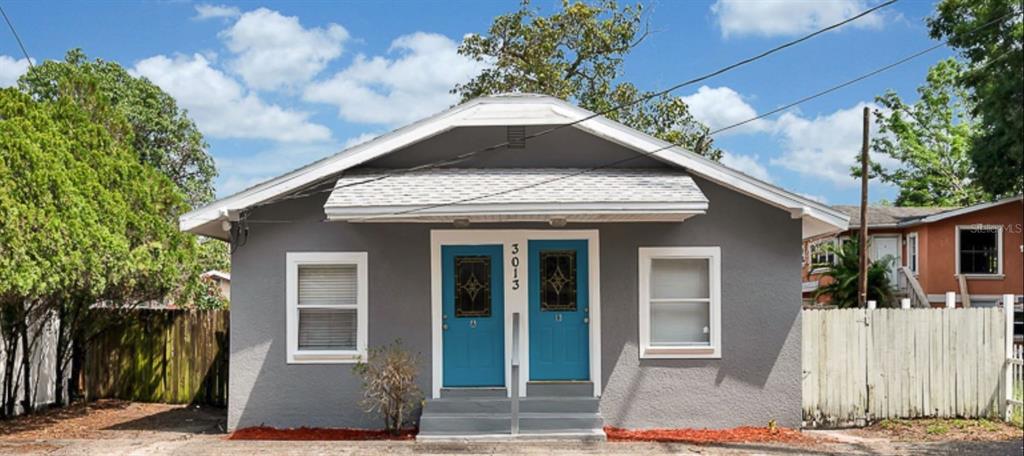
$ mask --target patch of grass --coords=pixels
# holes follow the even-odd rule
[[[948,433],[950,429],[947,423],[943,422],[935,422],[928,425],[925,430],[928,435],[944,435]]]
[[[910,424],[906,420],[896,419],[886,419],[879,422],[879,427],[884,430],[891,431],[910,426]]]

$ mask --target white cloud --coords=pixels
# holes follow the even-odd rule
[[[197,14],[192,18],[198,20],[202,20],[218,18],[225,19],[237,17],[241,14],[239,8],[231,6],[222,5],[201,4],[194,6]]]
[[[728,87],[711,88],[706,86],[701,86],[696,93],[681,98],[689,107],[691,114],[706,125],[713,131],[719,128],[737,123],[754,117],[758,114],[755,109],[743,100],[740,94]],[[733,133],[744,132],[764,131],[770,127],[770,123],[763,119],[759,119],[722,133],[724,135]]]
[[[29,62],[26,58],[18,59],[5,55],[0,55],[0,88],[13,86],[17,83],[17,79],[27,71],[29,67]]]
[[[343,44],[349,37],[348,31],[340,25],[332,23],[325,28],[303,28],[297,17],[285,16],[264,7],[242,14],[237,22],[220,34],[228,49],[238,56],[229,63],[231,70],[242,76],[249,87],[257,89],[272,89],[298,86],[312,80],[330,61],[342,54]]]
[[[868,2],[864,0],[769,0],[765,1],[719,0],[711,8],[712,13],[716,16],[722,35],[726,37],[747,35],[766,36],[794,35],[813,31],[846,19],[868,9]],[[876,12],[852,22],[844,27],[867,28],[880,28],[883,23],[882,15]]]
[[[305,91],[303,98],[308,101],[332,104],[338,107],[340,117],[346,121],[375,124],[395,125],[414,121],[444,109],[458,101],[458,97],[448,92],[455,84],[466,81],[480,72],[485,65],[457,54],[457,43],[442,35],[418,32],[397,38],[390,46],[389,53],[399,54],[394,59],[378,56],[370,58],[359,54],[351,65],[328,80],[311,84]]]
[[[851,108],[838,110],[830,114],[809,119],[793,113],[786,112],[775,122],[775,133],[782,137],[783,152],[780,156],[772,159],[770,164],[785,168],[805,176],[827,180],[838,186],[854,186],[857,182],[851,175],[850,168],[856,164],[856,160],[862,145],[862,111],[866,105],[873,110],[879,108],[873,104],[862,102]],[[898,165],[893,160],[882,157],[872,157],[888,167]],[[871,136],[877,135],[877,126],[871,123]]]
[[[189,113],[204,134],[214,137],[227,138],[253,138],[292,142],[328,141],[332,134],[327,127],[308,121],[309,113],[287,109],[262,101],[256,94],[246,91],[238,82],[211,66],[209,61],[200,54],[189,56],[178,56],[172,59],[162,55],[151,57],[136,63],[132,73],[146,77],[173,96]]]
[[[756,155],[751,156],[747,155],[734,154],[724,150],[721,163],[729,167],[766,182],[773,182],[768,170],[759,162],[759,157]]]

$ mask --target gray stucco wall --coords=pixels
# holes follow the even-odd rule
[[[787,213],[699,178],[697,183],[711,201],[709,213],[680,223],[570,224],[567,229],[596,229],[600,231],[603,383],[601,409],[607,424],[629,428],[662,427],[730,427],[740,425],[762,425],[775,418],[783,426],[799,426],[801,398],[800,327],[800,221],[791,219]],[[424,392],[430,392],[430,298],[429,233],[432,228],[452,229],[452,225],[323,223],[323,195],[261,207],[252,213],[248,240],[232,256],[231,356],[228,424],[231,429],[258,425],[380,428],[380,420],[359,410],[360,383],[351,373],[351,365],[288,365],[285,361],[285,253],[289,251],[366,251],[369,255],[369,345],[383,345],[397,338],[424,356],[419,383]],[[641,246],[702,246],[722,246],[722,303],[723,355],[721,360],[640,360],[638,355],[637,248]],[[520,224],[512,225],[474,225],[472,229],[501,228],[545,229],[546,225]]]

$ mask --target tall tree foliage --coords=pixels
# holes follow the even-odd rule
[[[133,76],[119,64],[98,59],[90,61],[81,49],[73,49],[67,53],[64,61],[48,61],[33,67],[19,79],[19,87],[37,100],[53,101],[66,96],[78,99],[91,96],[95,92],[102,94],[116,111],[127,121],[131,135],[130,143],[141,161],[154,167],[174,182],[185,195],[189,205],[194,206],[209,202],[213,197],[213,179],[217,176],[213,159],[206,151],[207,145],[195,124],[171,96],[146,79]]]
[[[981,120],[980,132],[972,138],[971,154],[979,183],[989,192],[997,196],[1021,193],[1024,189],[1024,127],[1024,42],[1024,5],[1018,0],[942,0],[937,6],[936,14],[927,20],[933,38],[947,40],[969,64],[958,83],[970,92],[974,103],[973,114]]]
[[[667,141],[680,144],[692,151],[716,160],[721,158],[722,152],[714,146],[707,127],[692,117],[686,104],[678,97],[667,95],[640,101],[651,94],[628,82],[620,82],[624,57],[647,36],[640,5],[621,8],[612,0],[603,0],[595,4],[563,0],[562,9],[549,16],[542,15],[525,0],[517,11],[496,17],[486,35],[470,35],[459,48],[460,54],[491,65],[468,83],[457,85],[452,91],[466,100],[481,96],[512,92],[540,93],[574,101],[584,108],[600,113],[619,105],[629,105],[623,109],[609,112],[608,117]]]
[[[875,110],[875,117],[881,134],[872,140],[872,148],[878,154],[890,157],[900,162],[900,166],[888,169],[877,162],[872,162],[872,171],[884,182],[891,183],[899,188],[899,194],[895,202],[896,206],[957,206],[974,204],[989,199],[988,195],[974,179],[974,168],[970,154],[972,139],[980,129],[971,112],[972,106],[968,92],[958,84],[962,74],[962,65],[952,58],[936,64],[929,70],[925,84],[918,88],[919,101],[908,105],[893,90],[875,99],[884,109]]]
[[[139,161],[133,147],[133,129],[99,91],[75,92],[75,96],[58,96],[51,100],[38,100],[9,88],[0,91],[0,280],[0,310],[5,315],[4,340],[20,337],[22,348],[31,346],[25,339],[34,319],[53,314],[58,315],[57,378],[62,378],[74,346],[80,352],[95,325],[91,314],[94,304],[123,305],[194,292],[189,279],[194,273],[195,237],[179,232],[171,214],[181,212],[187,206],[177,186],[154,168]],[[28,360],[31,350],[22,349],[26,409],[30,407]],[[17,388],[7,388],[12,370],[5,368],[5,393]],[[59,90],[69,90],[92,87],[88,84],[70,85]],[[58,398],[62,400],[63,382],[57,382]],[[8,395],[6,412],[13,412]]]

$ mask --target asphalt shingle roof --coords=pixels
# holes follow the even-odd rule
[[[875,226],[890,226],[909,222],[915,219],[926,217],[931,215],[956,209],[955,207],[906,207],[884,206],[868,206],[868,212],[869,228]],[[849,226],[853,228],[860,226],[860,207],[855,205],[838,205],[832,207],[849,215],[850,219]]]
[[[373,180],[388,174],[389,170],[358,170],[341,175],[324,208],[399,207],[438,205],[474,198],[459,205],[573,203],[707,203],[707,199],[689,175],[678,169],[603,169],[597,170],[556,168],[472,169],[439,168],[394,175],[384,179]],[[364,180],[367,184],[351,185]],[[527,188],[519,189],[530,184],[538,184]]]

